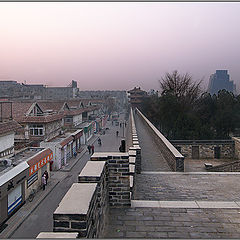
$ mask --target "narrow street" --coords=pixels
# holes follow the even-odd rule
[[[53,214],[59,203],[73,183],[77,182],[77,178],[79,173],[85,165],[88,160],[89,160],[90,156],[87,150],[72,169],[71,171],[67,172],[57,171],[59,172],[53,172],[54,176],[61,179],[59,183],[49,194],[38,206],[33,212],[20,226],[10,237],[13,238],[35,238],[40,232],[53,230]],[[95,148],[95,152],[112,151],[118,151],[123,134],[123,128],[119,126],[112,125],[112,121],[108,121],[106,127],[109,128],[104,135],[100,135],[102,142],[102,146],[98,146],[97,140],[94,144]],[[124,115],[122,114],[119,119],[120,121],[124,119]],[[119,130],[119,137],[116,136],[116,131]]]

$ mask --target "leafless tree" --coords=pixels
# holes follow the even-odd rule
[[[179,74],[177,70],[176,70],[171,73],[166,73],[164,77],[159,81],[162,92],[161,93],[162,95],[169,94],[174,96],[183,103],[186,103],[190,104],[197,100],[199,96],[200,96],[202,92],[201,87],[202,80],[195,82],[193,81],[192,76],[191,77],[188,73],[181,75]]]

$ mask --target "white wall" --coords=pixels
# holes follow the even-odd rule
[[[13,147],[14,145],[14,133],[10,133],[10,134],[4,136],[0,136],[0,152],[2,152],[9,148]]]
[[[73,116],[73,125],[76,126],[82,123],[82,114],[78,115]]]
[[[42,141],[41,143],[40,141],[40,147],[49,148],[52,150],[53,154],[53,170],[57,170],[61,168],[61,148],[60,144],[52,142],[46,142]]]

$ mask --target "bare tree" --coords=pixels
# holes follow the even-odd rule
[[[191,77],[188,73],[181,75],[179,74],[177,70],[176,70],[172,72],[174,73],[166,73],[164,77],[159,81],[162,92],[160,93],[163,95],[169,94],[174,96],[183,103],[187,103],[190,104],[197,100],[200,95],[201,95],[202,91],[200,86],[202,82],[202,80],[195,82],[192,79],[192,75]]]

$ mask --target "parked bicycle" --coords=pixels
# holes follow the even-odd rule
[[[31,202],[32,202],[35,196],[36,192],[35,188],[34,190],[33,188],[29,196],[28,200]]]

